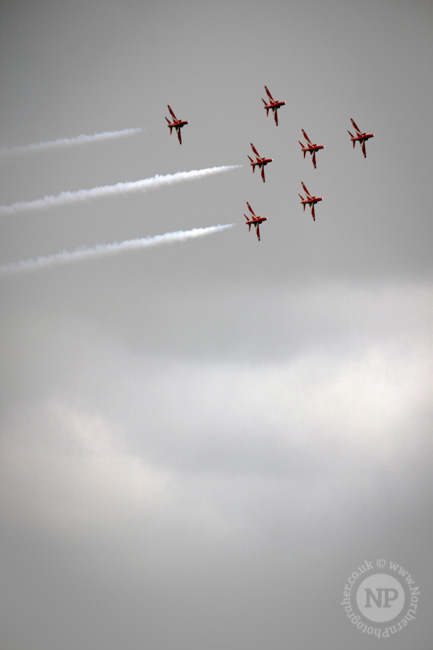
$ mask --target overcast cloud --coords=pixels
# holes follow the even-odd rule
[[[424,650],[431,645],[432,559],[432,212],[430,204],[433,8],[428,0],[245,2],[170,1],[2,2],[0,13],[1,100],[0,148],[23,147],[20,156],[1,156],[0,205],[5,206],[183,172],[239,165],[243,167],[148,192],[98,196],[98,200],[2,215],[0,266],[121,242],[233,223],[236,227],[181,243],[83,259],[1,278],[1,430],[0,507],[2,538],[0,645],[3,650],[154,650],[365,649],[385,647]],[[409,570],[421,592],[416,619],[388,640],[364,635],[349,621],[341,604],[346,579],[364,562],[385,558]],[[71,147],[25,151],[27,145],[126,130],[133,125],[137,132]],[[349,143],[350,117],[376,136],[367,143],[367,159]],[[303,157],[297,142],[303,129],[326,149],[317,154],[317,170]],[[251,140],[261,154],[275,159],[266,167],[266,183],[247,166]],[[265,85],[287,104],[280,109],[278,129],[261,103]],[[186,121],[181,146],[165,125],[167,103]],[[261,243],[245,226],[246,201],[268,220],[261,228]],[[301,180],[323,200],[316,208],[316,222],[300,205]]]

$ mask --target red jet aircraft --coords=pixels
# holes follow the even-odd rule
[[[266,115],[268,116],[270,110],[272,110],[274,117],[275,124],[278,126],[278,118],[277,109],[286,104],[286,102],[282,101],[278,101],[274,100],[267,86],[264,86],[269,99],[269,101],[267,104],[266,100],[262,98],[262,100],[265,106],[264,107],[266,111]]]
[[[366,158],[366,150],[365,143],[369,138],[375,137],[373,133],[368,134],[366,133],[362,133],[357,125],[354,120],[350,118],[353,126],[356,131],[355,137],[349,130],[348,132],[350,136],[351,140],[353,144],[354,149],[356,141],[359,141],[361,146],[364,157]]]
[[[170,136],[172,133],[173,128],[176,130],[178,138],[180,144],[182,144],[181,132],[181,128],[189,123],[188,121],[178,119],[169,105],[167,105],[169,111],[173,119],[172,123],[167,117],[165,118],[168,123],[168,126],[170,130]]]
[[[246,202],[249,210],[252,216],[248,216],[244,214],[245,218],[246,218],[247,222],[246,222],[249,227],[249,233],[251,229],[251,225],[255,225],[258,241],[260,241],[260,224],[268,219],[266,217],[256,216],[253,210],[248,202]]]
[[[305,199],[298,193],[299,197],[300,196],[304,211],[305,211],[305,206],[308,204],[311,208],[311,212],[313,220],[315,221],[315,204],[324,199],[321,197],[316,197],[311,195],[302,181],[301,183],[303,187],[303,188],[307,195]]]
[[[324,145],[313,144],[306,133],[303,129],[301,129],[304,136],[307,142],[308,143],[303,143],[298,141],[301,146],[304,158],[305,159],[307,151],[312,155],[312,159],[314,168],[316,168],[316,152],[324,148]]]
[[[252,168],[253,174],[255,170],[255,166],[258,166],[261,171],[261,176],[264,183],[265,181],[265,172],[264,167],[274,159],[261,157],[252,143],[250,143],[251,147],[253,151],[256,156],[256,162],[248,155]]]

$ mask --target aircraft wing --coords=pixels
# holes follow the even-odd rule
[[[268,96],[273,103],[274,100],[269,90],[265,84],[265,90]]]
[[[177,130],[178,139],[180,144],[182,144],[182,142],[181,129],[179,128],[175,129]]]
[[[354,118],[350,118],[353,126],[357,132],[359,136],[362,132],[361,131],[353,119]]]
[[[256,227],[256,232],[258,240],[259,242],[260,240],[260,224],[257,224]]]
[[[315,207],[314,202],[311,206],[311,212],[313,220],[314,222],[315,220]]]
[[[261,176],[264,183],[265,181],[265,169],[263,165],[261,168]]]
[[[316,168],[316,153],[314,150],[312,154],[312,159],[314,168]]]
[[[173,111],[169,105],[167,105],[169,111],[175,121],[177,121],[177,119]]]
[[[366,145],[365,140],[362,140],[361,142],[361,146],[363,154],[365,158],[367,157],[366,150]]]
[[[260,154],[257,151],[253,144],[254,143],[250,143],[252,149],[255,155],[259,158],[260,158]]]
[[[274,120],[276,125],[278,126],[278,112],[276,108],[273,108]]]
[[[303,129],[301,129],[303,134],[305,138],[308,142],[309,144],[313,146],[313,144],[306,133]]]
[[[306,192],[307,196],[307,198],[312,198],[312,196],[309,192],[304,183],[301,180],[301,183],[305,192]]]
[[[248,207],[248,208],[253,216],[256,217],[256,216],[253,210],[248,202],[246,202]]]

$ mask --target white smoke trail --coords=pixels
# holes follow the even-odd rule
[[[129,251],[137,250],[177,242],[181,242],[189,239],[201,237],[223,231],[234,226],[234,224],[228,224],[202,228],[197,228],[187,231],[176,231],[150,237],[127,240],[119,243],[103,244],[90,248],[82,248],[71,252],[65,251],[53,255],[20,261],[15,263],[11,263],[0,266],[0,275],[5,276],[25,272],[30,272],[45,268],[67,263]]]
[[[81,134],[75,137],[58,139],[53,141],[49,141],[26,145],[18,146],[7,148],[0,148],[0,156],[5,156],[23,154],[37,152],[59,148],[66,146],[76,145],[108,140],[136,134],[143,130],[140,128],[129,128],[121,130],[103,132],[90,135]]]
[[[165,175],[157,175],[153,177],[136,181],[128,182],[120,182],[113,185],[101,186],[90,189],[85,189],[74,191],[65,191],[53,196],[45,196],[44,198],[30,201],[20,201],[8,206],[0,206],[0,215],[9,215],[32,210],[40,210],[50,207],[66,205],[71,203],[82,202],[95,198],[105,197],[139,191],[144,192],[148,190],[167,185],[204,178],[204,177],[232,170],[243,166],[241,165],[234,165],[230,166],[222,166]]]

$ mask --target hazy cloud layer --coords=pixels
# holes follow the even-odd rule
[[[0,5],[0,54],[2,65],[0,144],[4,148],[20,143],[53,142],[75,133],[106,133],[119,124],[146,128],[146,136],[104,139],[94,146],[61,146],[21,156],[1,156],[0,205],[28,207],[1,219],[1,265],[48,257],[60,251],[99,250],[115,242],[148,241],[162,233],[207,231],[215,224],[237,224],[219,236],[113,255],[1,278],[1,378],[0,503],[2,546],[0,650],[171,650],[312,650],[380,648],[425,650],[431,643],[432,549],[432,222],[429,201],[432,86],[431,78],[433,10],[429,2],[421,0],[346,2],[218,2],[59,2],[18,0]],[[412,574],[422,590],[417,618],[389,641],[363,635],[348,619],[340,603],[348,576],[363,562],[380,558],[396,561]],[[198,183],[163,183],[159,192],[124,191],[119,179],[178,180],[177,170],[205,170]],[[273,159],[264,182],[247,165],[250,142]],[[376,136],[367,145],[367,159],[349,143],[350,118]],[[303,129],[324,146],[315,169],[298,148]],[[265,85],[284,102],[277,128],[261,102]],[[317,206],[315,223],[299,203],[301,181],[324,200]],[[247,200],[266,220],[259,241],[243,222]],[[181,147],[164,120],[167,103],[186,121]],[[236,173],[214,175],[212,165],[236,162]]]
[[[351,304],[344,300],[346,289],[322,284],[304,294],[304,305],[295,308],[294,296],[276,292],[267,316],[283,331],[278,315],[280,302],[292,300],[292,316],[303,314],[312,296],[323,295],[322,308],[316,303],[315,317],[322,323],[329,317],[327,298],[333,296],[341,306],[338,314],[340,346],[329,347],[329,330],[298,343],[297,352],[267,361],[252,354],[249,358],[167,359],[153,353],[151,338],[141,352],[126,351],[123,343],[75,319],[44,333],[36,320],[30,359],[24,348],[20,374],[27,368],[33,375],[27,401],[22,394],[20,412],[5,404],[6,421],[2,453],[3,515],[10,531],[26,531],[21,553],[33,553],[44,568],[46,594],[36,607],[40,623],[54,609],[62,620],[73,606],[86,630],[85,637],[115,648],[120,635],[128,646],[140,639],[164,648],[173,637],[161,628],[174,625],[179,645],[206,643],[215,648],[226,640],[230,648],[247,641],[257,649],[268,637],[279,647],[291,632],[309,647],[316,633],[308,630],[309,610],[302,608],[296,622],[287,614],[301,598],[309,600],[323,633],[325,647],[331,647],[332,625],[339,625],[339,637],[364,647],[341,617],[339,599],[344,579],[364,557],[387,555],[388,535],[395,535],[389,553],[425,577],[425,568],[410,552],[414,521],[429,547],[428,521],[422,522],[431,507],[426,488],[430,484],[431,340],[423,325],[429,293],[407,287],[399,291],[385,287],[359,302],[355,322]],[[384,294],[406,309],[407,319],[372,331],[370,322],[383,303]],[[71,605],[53,602],[53,591],[66,581],[73,593],[87,592]],[[18,571],[20,583],[34,609],[31,582],[41,569]],[[66,627],[48,629],[47,623],[36,637],[58,643]],[[75,331],[76,342],[65,348],[67,332]],[[106,581],[116,581],[116,592],[104,593]],[[318,541],[325,562],[313,558]],[[74,625],[65,645],[76,642]],[[323,587],[334,585],[326,598],[316,581]],[[61,379],[54,387],[47,379],[55,374]],[[110,612],[118,611],[117,626],[110,621]],[[408,320],[419,325],[408,331]],[[11,350],[11,365],[19,356]],[[207,341],[209,353],[216,342]],[[38,371],[36,357],[44,361]],[[70,370],[62,377],[61,366]],[[128,601],[127,613],[120,603]]]

